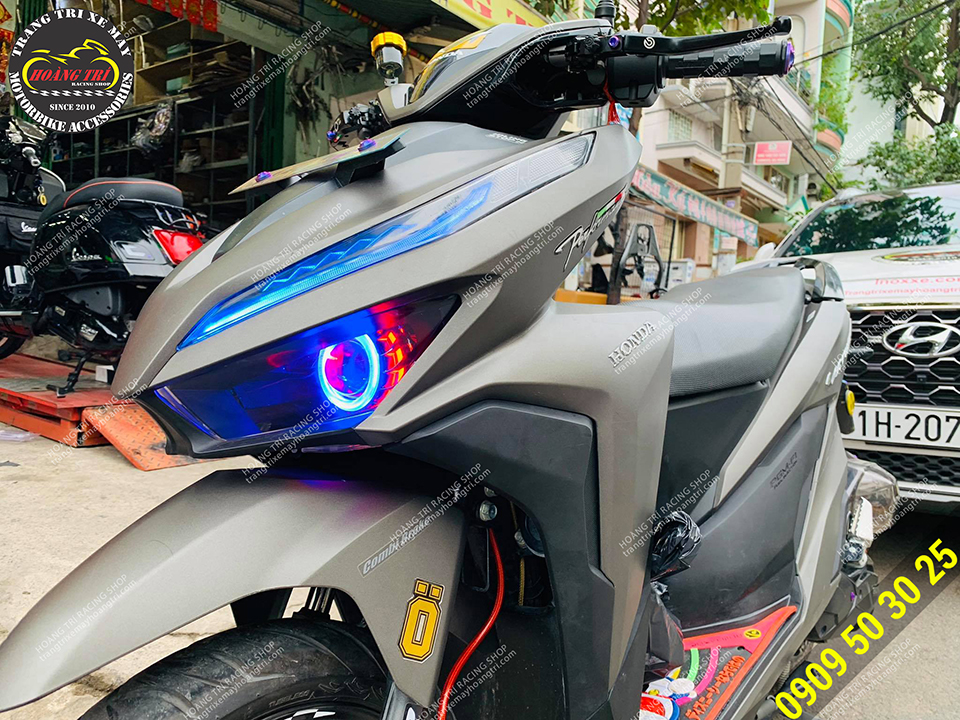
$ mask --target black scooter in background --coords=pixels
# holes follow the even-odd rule
[[[73,390],[84,364],[95,355],[111,361],[119,357],[147,297],[174,267],[205,242],[199,217],[183,207],[182,193],[176,187],[159,181],[137,178],[95,178],[68,192],[60,178],[40,165],[52,136],[20,120],[8,117],[0,119],[0,265],[3,269],[3,281],[0,285],[0,360],[14,353],[30,338],[44,333],[58,336],[79,350],[78,363],[63,387],[47,386],[61,397]]]

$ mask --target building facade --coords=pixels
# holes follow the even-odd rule
[[[714,224],[659,206],[674,218],[673,258],[692,258],[696,263],[696,279],[726,273],[736,262],[751,258],[759,245],[780,240],[843,163],[850,87],[850,45],[854,12],[849,0],[781,0],[771,9],[773,14],[791,16],[793,23],[792,41],[797,51],[797,64],[786,78],[700,78],[670,82],[654,107],[643,111],[639,134],[643,147],[641,163],[646,173],[677,183],[724,206],[757,225],[756,237],[737,237]],[[744,29],[757,23],[732,23],[728,29]],[[654,207],[661,204],[641,191]]]

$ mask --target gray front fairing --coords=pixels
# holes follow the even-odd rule
[[[376,556],[431,503],[431,498],[404,491],[402,477],[394,487],[313,476],[309,481],[248,471],[225,471],[206,477],[142,518],[73,571],[32,609],[0,646],[0,712],[37,699],[135,649],[233,601],[267,589],[298,587],[335,587],[348,593],[357,603],[379,645],[390,674],[405,691],[424,706],[432,700],[443,652],[435,652],[421,664],[403,659],[397,644],[416,578],[444,586],[438,637],[445,637],[457,591],[464,522],[456,507],[434,517],[411,541],[385,556],[371,571],[365,561]]]
[[[378,223],[420,205],[502,165],[557,140],[529,141],[457,123],[414,123],[401,138],[405,149],[387,159],[384,171],[340,188],[330,174],[306,177],[265,204],[228,235],[212,241],[182,264],[152,295],[141,314],[118,369],[113,391],[126,398],[141,390],[213,365],[220,366],[231,357],[380,302],[442,285],[464,293],[480,278],[488,278],[479,308],[497,327],[490,335],[473,339],[478,345],[456,349],[473,357],[525,328],[589,246],[590,242],[562,255],[553,252],[577,227],[590,227],[596,211],[625,188],[639,155],[639,146],[620,125],[598,128],[590,159],[583,167],[512,203],[451,236],[308,292],[178,352],[177,345],[210,308],[304,256],[290,250],[300,237],[312,240],[311,252],[317,252]],[[522,279],[515,284],[512,308],[491,305],[501,285],[488,280],[497,267],[514,275],[522,266]],[[431,363],[424,357],[413,367],[412,376],[390,394],[388,405],[399,402]],[[505,268],[502,260],[530,242],[539,246],[527,261]],[[223,243],[236,244],[227,252],[216,257]]]
[[[306,177],[264,204],[231,231],[210,242],[180,265],[157,289],[142,312],[119,367],[114,388],[122,397],[132,396],[140,385],[149,385],[176,350],[178,343],[210,307],[290,264],[384,220],[396,216],[462,184],[536,143],[515,144],[493,133],[470,126],[446,123],[423,123],[410,126],[401,139],[406,149],[387,159],[384,172],[341,188],[333,176],[334,169]],[[264,343],[337,316],[336,312],[317,312],[315,292],[308,295],[312,300],[298,309],[296,301],[267,314],[280,333],[265,332],[249,324],[186,352],[187,364],[194,369]],[[412,277],[392,281],[394,293],[412,288]],[[345,298],[345,312],[363,306]],[[342,282],[332,285],[341,293]],[[223,338],[232,340],[227,343],[216,342]],[[223,245],[231,248],[224,255]]]

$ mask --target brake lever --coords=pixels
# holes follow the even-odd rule
[[[792,18],[784,16],[775,18],[770,25],[761,26],[747,30],[713,34],[702,36],[672,37],[634,32],[625,32],[612,35],[607,38],[607,55],[683,55],[708,50],[713,50],[761,40],[776,35],[788,35],[792,29]]]

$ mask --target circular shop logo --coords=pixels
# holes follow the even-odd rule
[[[112,117],[125,103],[133,86],[134,64],[131,52],[122,34],[103,16],[86,10],[74,9],[60,9],[46,14],[31,23],[17,40],[10,53],[8,72],[10,89],[22,110],[35,122],[57,132],[78,132],[92,129]]]
[[[873,259],[884,262],[922,264],[929,264],[943,262],[960,261],[960,250],[956,249],[924,249],[919,250],[891,253],[877,256]]]

